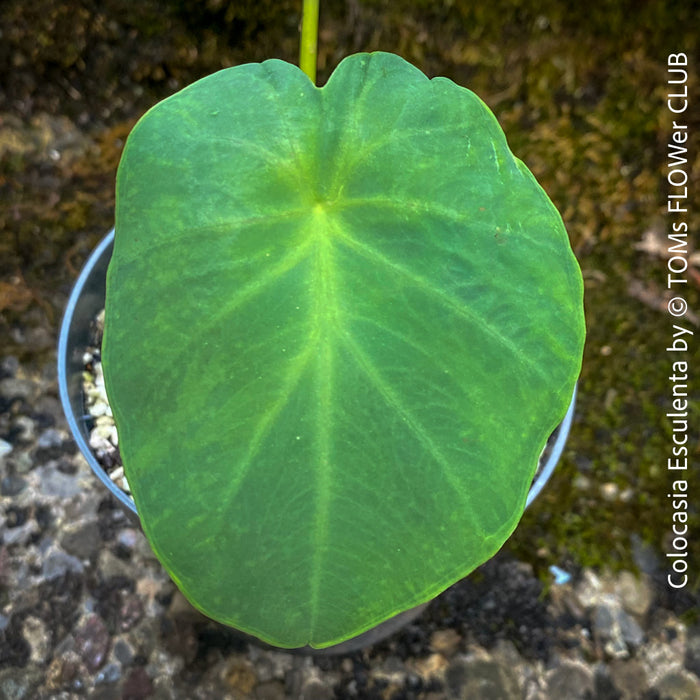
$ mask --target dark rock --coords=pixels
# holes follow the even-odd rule
[[[530,566],[499,555],[480,567],[476,573],[452,586],[433,602],[419,627],[425,637],[425,647],[408,651],[414,655],[429,653],[431,628],[427,622],[432,618],[440,621],[440,627],[456,627],[468,641],[473,640],[479,645],[488,649],[501,639],[510,639],[525,658],[547,660],[553,640],[554,621],[542,596],[542,584],[534,575]]]
[[[642,664],[638,661],[634,659],[628,660],[613,660],[609,665],[607,674],[613,686],[620,694],[621,700],[631,700],[641,697],[648,686],[647,674]]]
[[[87,668],[92,672],[96,671],[104,664],[109,650],[110,642],[110,636],[104,623],[100,617],[96,615],[91,615],[79,630],[76,635],[76,648]]]
[[[5,624],[0,630],[0,667],[7,666],[23,667],[28,663],[31,653],[31,649],[29,644],[23,635],[21,619],[15,615],[6,620]]]
[[[5,515],[5,528],[11,529],[22,526],[27,521],[28,513],[28,509],[12,505],[7,508]]]
[[[476,697],[482,700],[519,700],[521,693],[517,679],[510,668],[489,658],[457,657],[451,662],[446,671],[446,680],[453,697],[463,700],[471,700]],[[555,697],[567,697],[565,696],[551,696]]]
[[[144,700],[152,695],[154,690],[152,682],[146,671],[143,667],[137,667],[132,670],[124,683],[122,693],[122,700]]]
[[[33,614],[40,618],[51,632],[54,640],[64,640],[74,627],[79,617],[79,609],[83,588],[83,580],[80,574],[68,571],[65,575],[41,583],[37,588],[32,591],[34,601],[31,605]]]
[[[641,645],[644,639],[644,634],[638,623],[626,612],[622,608],[618,601],[610,595],[606,594],[601,602],[596,606],[592,616],[594,634],[608,655],[614,658],[624,658],[628,656],[630,651],[635,649]]]
[[[33,413],[30,415],[37,425],[41,429],[54,427],[63,420],[63,411],[61,403],[57,398],[47,395],[41,395],[33,405]]]
[[[113,650],[114,659],[115,657],[123,667],[127,667],[131,665],[135,656],[135,651],[128,641],[124,638],[119,638],[114,641]]]
[[[630,650],[635,650],[644,642],[644,633],[636,620],[629,615],[623,610],[619,610],[617,616],[617,622],[619,625],[622,637],[624,641]]]
[[[123,528],[127,521],[126,516],[118,505],[113,497],[107,496],[101,500],[97,509],[98,521],[98,527],[102,540],[106,542],[114,539],[118,531]]]
[[[95,522],[88,522],[80,525],[65,532],[61,539],[61,545],[64,550],[70,554],[81,559],[90,559],[95,556],[98,552],[102,543],[97,526]]]
[[[77,476],[64,474],[56,468],[56,465],[46,465],[35,470],[41,481],[40,486],[41,491],[44,495],[55,497],[62,499],[68,499],[81,492],[82,487]]]
[[[124,597],[119,613],[119,626],[122,631],[128,631],[140,621],[143,616],[143,606],[140,599],[137,595],[133,594]]]
[[[119,665],[115,663],[109,663],[96,675],[95,680],[96,684],[113,684],[117,682],[121,679],[121,669]]]
[[[34,509],[34,519],[42,533],[43,533],[50,528],[53,522],[53,513],[50,507],[46,505],[36,505]]]
[[[603,664],[597,666],[594,673],[595,693],[596,700],[623,700],[623,696],[612,680],[607,668]]]
[[[59,549],[53,549],[47,556],[42,565],[42,575],[46,580],[50,580],[65,576],[69,572],[80,574],[84,568],[82,562],[75,557]]]
[[[559,698],[569,700],[589,700],[593,695],[595,687],[593,673],[587,666],[574,662],[566,661],[552,671],[547,680],[547,698]]]
[[[72,476],[73,475],[77,474],[79,470],[79,466],[77,462],[69,457],[62,457],[57,460],[55,464],[56,468],[60,473]],[[77,444],[74,449],[77,451]]]
[[[41,433],[38,438],[36,444],[38,448],[47,449],[61,447],[66,438],[63,432],[53,428],[48,428]]]
[[[0,495],[10,497],[16,496],[22,492],[27,486],[27,481],[21,477],[13,474],[11,474],[0,480]]]
[[[19,360],[15,356],[9,355],[0,360],[0,380],[13,377],[15,376],[20,366]]]
[[[657,554],[649,544],[645,542],[635,533],[631,535],[632,552],[634,560],[640,571],[648,575],[654,575],[661,567],[660,561]]]
[[[200,645],[197,636],[196,624],[190,621],[182,619],[175,619],[165,618],[162,623],[162,632],[164,645],[172,655],[182,657],[186,663],[190,663],[196,658]]]

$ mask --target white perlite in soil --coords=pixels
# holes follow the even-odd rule
[[[116,485],[127,494],[132,495],[125,476],[118,447],[118,434],[106,393],[101,362],[101,343],[104,326],[104,311],[103,309],[94,321],[94,345],[87,347],[83,357],[84,369],[83,376],[83,391],[86,411],[90,418],[87,425],[93,424],[90,430],[89,444],[96,458]]]

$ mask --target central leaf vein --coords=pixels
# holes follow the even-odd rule
[[[339,322],[339,317],[330,231],[330,222],[321,206],[315,209],[315,234],[316,250],[312,289],[315,304],[313,310],[316,333],[318,337],[316,387],[316,419],[317,429],[316,452],[316,492],[310,584],[310,639],[313,634],[321,608],[321,583],[323,575],[323,560],[327,553],[328,529],[332,480],[332,434],[334,357],[333,348]]]

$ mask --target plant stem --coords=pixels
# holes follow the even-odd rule
[[[303,0],[302,21],[300,55],[299,64],[302,71],[316,84],[317,54],[318,30],[319,0]]]

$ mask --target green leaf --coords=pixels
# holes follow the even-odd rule
[[[430,79],[395,55],[357,54],[342,61],[324,88],[316,88],[298,68],[277,60],[234,67],[205,78],[156,106],[135,126],[124,151],[117,182],[116,240],[109,272],[104,360],[107,386],[118,427],[123,460],[144,530],[155,552],[185,595],[207,615],[281,647],[324,647],[355,636],[399,612],[429,600],[493,555],[516,527],[542,446],[566,410],[580,366],[584,333],[581,276],[560,217],[526,167],[511,154],[495,118],[476,95],[444,78]]]

